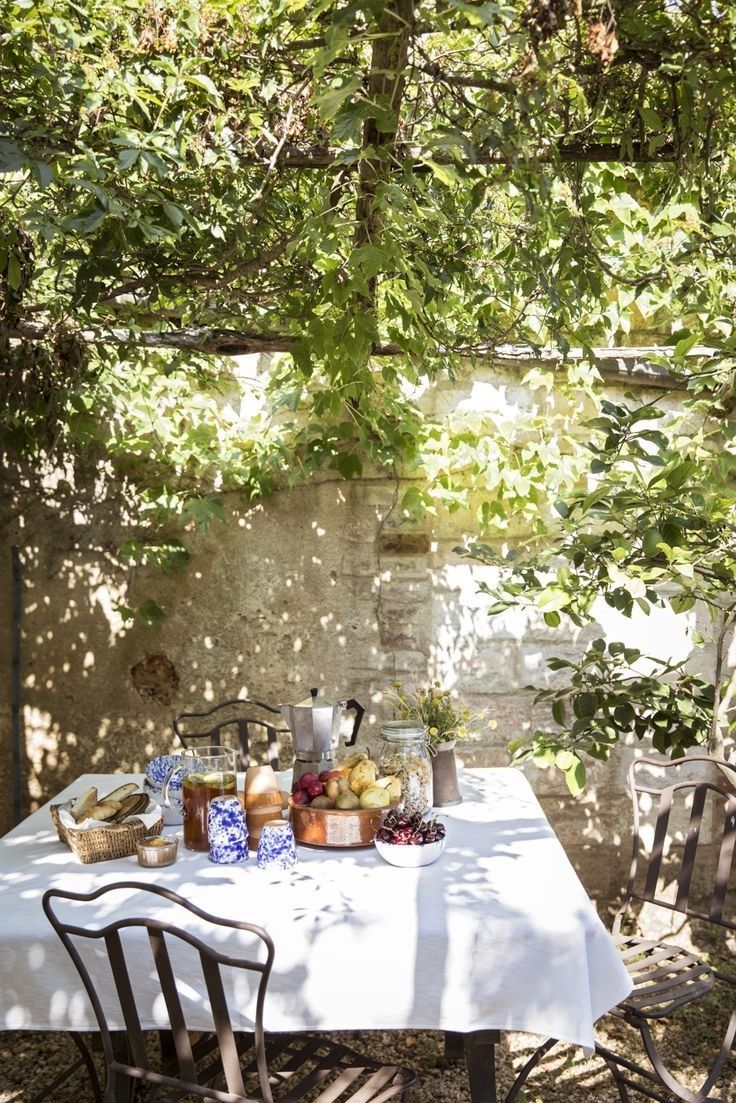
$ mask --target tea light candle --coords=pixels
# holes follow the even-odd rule
[[[163,867],[172,864],[176,861],[178,846],[178,838],[174,836],[157,836],[159,837],[148,838],[137,844],[137,855],[139,865],[146,867]]]

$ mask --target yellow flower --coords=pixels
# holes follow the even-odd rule
[[[435,735],[439,734],[438,729],[437,727],[433,726],[429,728],[429,734],[431,735]]]

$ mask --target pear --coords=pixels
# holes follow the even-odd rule
[[[360,808],[361,804],[359,799],[355,794],[350,791],[340,793],[336,801],[336,808],[342,810],[356,810]]]
[[[337,798],[341,791],[338,779],[332,778],[325,781],[325,793],[328,798],[334,802]],[[346,779],[343,778],[339,779],[347,785]]]
[[[400,778],[394,776],[389,779],[389,784],[385,787],[387,792],[388,792],[390,804],[394,804],[400,801],[402,794],[402,783]]]
[[[353,768],[368,757],[367,752],[362,751],[360,752],[355,752],[346,758],[337,768],[343,777],[347,778]]]
[[[366,789],[375,784],[377,773],[377,766],[372,760],[366,759],[356,765],[351,771],[348,779],[351,790],[358,796]]]
[[[323,809],[335,809],[335,804],[328,796],[320,795],[315,798],[310,802],[309,807]]]
[[[383,777],[378,778],[375,784],[387,790],[389,794],[391,804],[398,803],[401,797],[402,789],[401,778],[397,775],[388,775]]]
[[[360,796],[360,806],[364,809],[377,809],[389,807],[390,802],[389,791],[376,785],[372,785],[363,790]]]

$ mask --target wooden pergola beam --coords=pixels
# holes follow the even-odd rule
[[[673,163],[678,159],[678,152],[673,145],[662,146],[655,152],[650,151],[648,143],[634,142],[627,152],[621,145],[612,143],[564,144],[553,149],[543,150],[533,157],[516,160],[497,150],[479,151],[475,157],[457,159],[441,153],[427,153],[435,164],[463,164],[469,167],[482,166],[516,166],[529,168],[560,163],[601,163],[644,164]],[[313,170],[331,168],[356,161],[360,152],[358,147],[343,148],[311,147],[302,149],[285,147],[275,158],[275,165],[282,169]],[[411,164],[416,172],[432,171],[416,150],[408,151],[397,145],[390,164],[397,169]],[[274,150],[265,150],[256,154],[244,154],[239,162],[245,166],[265,168],[274,163]]]

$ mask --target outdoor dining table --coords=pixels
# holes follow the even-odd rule
[[[157,871],[140,867],[134,857],[83,866],[57,839],[46,804],[0,840],[0,1030],[88,1031],[96,1025],[78,975],[41,909],[42,894],[51,887],[83,893],[122,880],[164,885],[214,915],[256,923],[269,931],[277,951],[264,1014],[266,1029],[273,1032],[435,1030],[463,1036],[473,1103],[491,1103],[495,1098],[494,1045],[501,1031],[531,1032],[592,1049],[595,1020],[629,994],[632,985],[613,944],[523,773],[511,768],[464,769],[461,805],[439,810],[448,831],[443,857],[430,866],[412,869],[392,867],[373,848],[336,850],[298,847],[298,868],[285,874],[258,870],[254,856],[239,865],[218,865],[180,845],[177,863]],[[148,961],[136,979],[144,1030],[167,1027],[154,967]],[[193,1030],[210,1027],[206,990],[192,976],[187,985],[187,1021]],[[99,790],[140,776],[85,774],[58,795],[61,801],[95,784]],[[241,1020],[234,1018],[234,1029],[251,1029],[250,991],[232,992]],[[111,1026],[124,1027],[111,988],[101,996],[110,1006]]]

